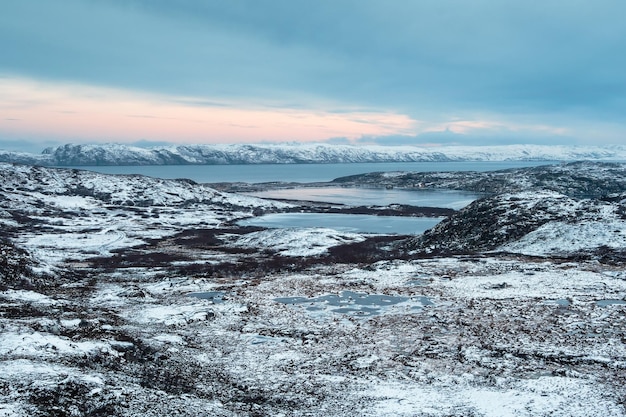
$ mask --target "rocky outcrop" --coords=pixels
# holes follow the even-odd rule
[[[35,275],[32,270],[33,261],[28,253],[23,249],[16,246],[12,243],[3,239],[0,242],[0,291],[11,289],[29,289],[36,285]]]
[[[332,182],[346,186],[375,186],[393,188],[420,189],[454,189],[489,194],[498,194],[534,190],[547,190],[557,192],[574,198],[603,198],[626,191],[626,164],[618,163],[586,162],[573,162],[561,164],[483,172],[384,172],[349,176],[336,179]]]
[[[412,240],[411,244],[415,249],[429,253],[469,253],[492,250],[504,244],[518,239],[550,221],[557,221],[573,219],[576,214],[579,204],[566,196],[554,193],[521,193],[495,196],[478,200],[442,222],[419,237]]]

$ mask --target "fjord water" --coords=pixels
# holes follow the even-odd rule
[[[380,163],[316,164],[213,165],[137,166],[118,166],[74,167],[109,174],[137,174],[166,179],[185,178],[200,183],[239,182],[257,183],[270,182],[325,182],[344,176],[375,172],[412,171],[416,172],[485,171],[545,165],[551,162],[525,161],[505,161],[501,162],[436,162]],[[469,204],[479,196],[459,191],[397,190],[362,188],[299,188],[254,193],[261,197],[316,201],[357,206],[400,204],[459,209]],[[440,222],[443,218],[425,218],[345,214],[281,213],[243,220],[238,224],[277,228],[295,228],[324,227],[346,232],[388,234],[420,234]]]
[[[184,178],[190,179],[199,183],[240,182],[256,183],[282,181],[287,182],[322,182],[345,176],[374,172],[409,171],[419,172],[444,171],[490,171],[504,169],[536,166],[557,163],[545,161],[504,161],[502,162],[421,162],[399,163],[356,163],[334,164],[270,164],[248,165],[178,165],[156,166],[86,166],[69,168],[84,169],[109,174],[138,174],[167,179]]]

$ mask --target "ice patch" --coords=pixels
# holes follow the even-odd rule
[[[406,262],[386,261],[381,261],[371,265],[368,269],[355,268],[345,272],[341,275],[346,279],[355,280],[360,280],[365,281],[379,288],[398,287],[403,287],[409,282],[415,279],[420,270],[419,265]]]
[[[4,333],[2,336],[3,340],[0,346],[0,355],[10,355],[40,357],[45,356],[55,356],[59,354],[76,355],[87,354],[96,350],[103,351],[110,351],[108,344],[101,342],[85,341],[81,342],[77,341],[73,341],[67,338],[49,334],[35,332],[30,334],[18,333]]]
[[[34,253],[39,260],[55,265],[60,263],[64,260],[72,257],[80,259],[97,254],[108,254],[111,249],[123,248],[136,245],[143,243],[143,241],[136,239],[128,238],[125,232],[109,229],[96,232],[73,232],[69,231],[60,233],[52,233],[24,236],[20,239],[20,243]]]
[[[17,359],[13,360],[0,361],[0,378],[11,378],[16,377],[23,378],[27,377],[32,378],[55,375],[66,375],[72,373],[74,369],[61,365],[53,364],[25,359]]]
[[[586,221],[574,224],[561,222],[550,222],[529,233],[517,241],[500,247],[498,250],[537,256],[562,255],[587,250],[592,250],[600,247],[617,248],[626,248],[626,221],[614,221]]]
[[[18,301],[29,302],[40,304],[51,305],[58,304],[58,301],[51,298],[47,296],[33,291],[23,290],[9,290],[0,292],[0,296],[7,299],[12,300]]]
[[[326,313],[330,312],[335,313],[344,314],[357,317],[367,317],[377,315],[384,313],[396,305],[410,306],[410,310],[419,310],[426,306],[433,305],[432,301],[426,297],[420,296],[407,297],[405,296],[395,296],[380,294],[369,294],[350,291],[342,291],[341,293],[324,295],[310,298],[306,297],[283,297],[275,298],[275,301],[284,304],[304,307],[309,312],[315,314]]]
[[[153,339],[159,342],[168,344],[177,345],[186,345],[186,343],[182,337],[177,335],[164,333],[156,336]]]
[[[166,325],[185,325],[193,322],[204,321],[215,315],[203,305],[172,305],[170,306],[159,306],[146,308],[136,314],[135,318],[138,322],[151,323],[162,323]]]
[[[397,384],[387,382],[381,383],[367,393],[376,403],[368,415],[375,416],[390,416],[399,417],[421,415],[438,416],[442,417],[450,415],[478,415],[484,417],[502,417],[565,416],[577,416],[598,417],[623,415],[623,410],[621,406],[603,397],[601,392],[595,391],[593,381],[570,378],[542,377],[515,383],[509,387],[499,387],[499,389],[475,388],[468,381],[458,380],[458,388]]]
[[[281,255],[286,256],[314,256],[326,253],[330,247],[338,246],[343,244],[360,242],[365,239],[362,235],[351,233],[341,233],[334,229],[318,228],[313,229],[273,229],[250,233],[239,238],[234,243],[235,246],[250,248],[270,249],[275,250]]]
[[[626,293],[626,282],[619,279],[613,279],[603,274],[582,270],[566,269],[546,272],[538,271],[532,275],[515,271],[494,275],[475,276],[433,281],[430,285],[437,288],[443,288],[461,298],[483,298],[504,300],[509,299],[536,299],[541,300],[568,299],[574,297],[586,297],[591,292],[611,296]]]

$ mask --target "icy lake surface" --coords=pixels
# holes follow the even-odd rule
[[[197,292],[189,293],[188,295],[192,297],[208,300],[214,303],[222,303],[225,293],[220,291],[209,291],[205,292]]]
[[[213,165],[135,166],[76,167],[111,174],[139,174],[160,178],[187,178],[199,183],[224,182],[244,182],[255,183],[281,181],[286,182],[322,182],[349,175],[386,171],[412,171],[417,172],[440,171],[486,171],[551,164],[546,161],[507,161],[503,162],[436,162],[380,163],[314,164]],[[415,191],[384,189],[327,187],[329,188],[299,188],[284,190],[274,190],[254,194],[260,197],[325,202],[358,206],[400,204],[457,209],[465,207],[479,196],[457,191]],[[388,234],[420,234],[440,222],[442,218],[420,218],[341,214],[294,213],[290,214],[273,214],[241,221],[239,225],[252,225],[270,228],[329,228],[345,232]]]
[[[245,219],[237,223],[242,226],[258,226],[268,228],[328,228],[344,232],[387,234],[420,234],[436,225],[442,218],[410,217],[382,216],[326,213],[276,213],[253,218]]]
[[[276,302],[291,305],[301,305],[311,312],[328,312],[360,316],[368,316],[377,315],[385,311],[388,307],[410,301],[415,305],[411,306],[413,310],[419,310],[424,306],[433,305],[433,303],[429,298],[422,296],[414,297],[383,295],[385,294],[371,294],[348,291],[344,291],[338,294],[329,294],[311,298],[303,297],[280,297],[275,299]]]
[[[321,187],[319,188],[302,188],[271,190],[253,193],[251,195],[263,198],[297,200],[334,203],[354,206],[365,205],[363,206],[377,205],[402,204],[416,206],[439,207],[443,208],[460,209],[468,205],[479,196],[467,192],[439,190],[435,191],[429,190],[423,190],[413,191],[394,189],[352,188],[336,187],[338,188]]]

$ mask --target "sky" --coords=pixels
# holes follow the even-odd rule
[[[33,151],[55,144],[107,142],[145,144],[303,142],[437,146],[444,144],[479,145],[532,143],[609,145],[626,143],[626,3],[622,0],[544,0],[540,1],[484,0],[24,0],[0,2],[0,149]]]

